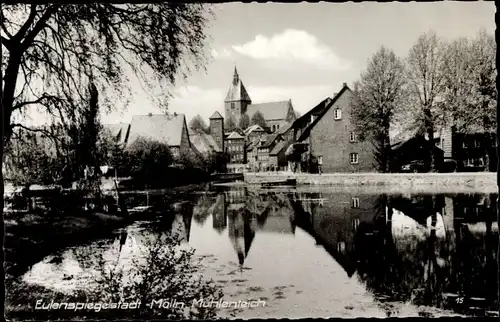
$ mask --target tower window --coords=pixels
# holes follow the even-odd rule
[[[231,109],[235,109],[235,104],[233,101],[231,104]]]

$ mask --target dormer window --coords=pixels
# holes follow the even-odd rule
[[[336,120],[340,120],[342,116],[342,112],[341,109],[337,108],[336,108],[334,112],[334,119]]]

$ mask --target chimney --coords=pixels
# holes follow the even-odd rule
[[[343,87],[347,87],[347,83],[345,81],[343,84]]]
[[[177,112],[175,112],[173,114],[175,118],[177,116]]]
[[[152,114],[153,113],[148,113],[148,117],[149,115],[151,118]]]

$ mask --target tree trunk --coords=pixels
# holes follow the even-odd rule
[[[434,147],[434,123],[432,120],[432,116],[430,108],[426,108],[424,109],[425,121],[425,129],[427,133],[429,142],[428,147],[429,145],[429,171],[431,172],[435,172],[436,168],[435,164]]]

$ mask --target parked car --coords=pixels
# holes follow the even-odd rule
[[[405,173],[412,173],[427,172],[426,167],[424,162],[420,160],[415,160],[417,161],[412,161],[408,164],[403,165],[400,170]]]

